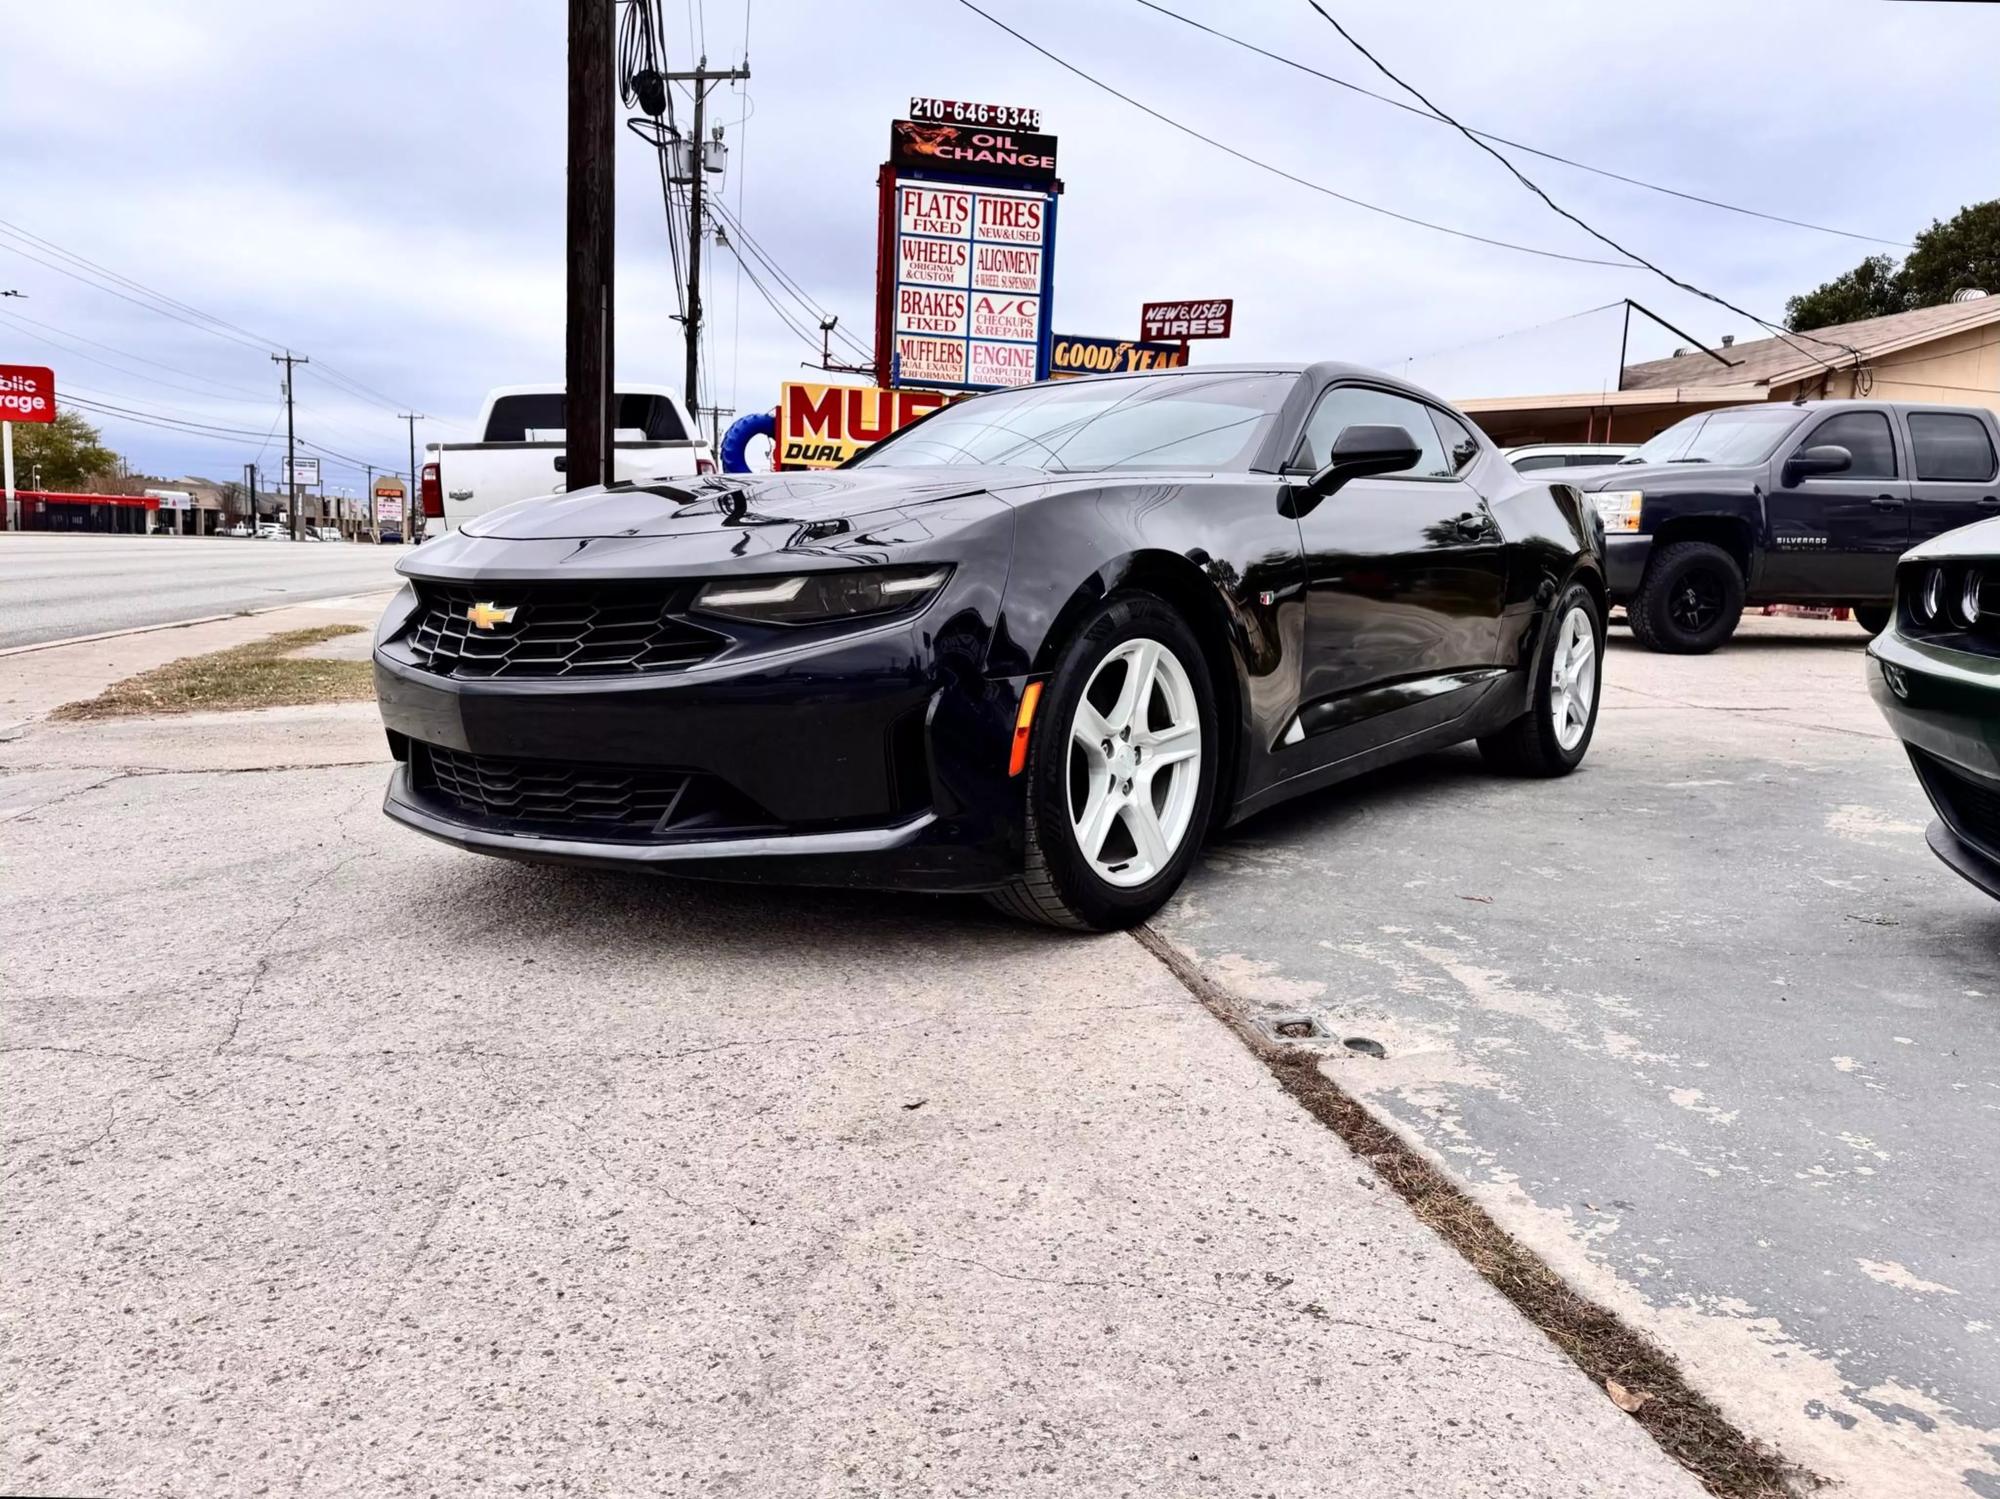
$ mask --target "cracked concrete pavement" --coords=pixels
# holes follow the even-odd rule
[[[377,811],[387,765],[370,709],[351,707],[28,729],[0,747],[0,1006],[6,1170],[0,1402],[8,1413],[0,1489],[21,1494],[1054,1494],[1693,1496],[1696,1484],[1346,1153],[1153,958],[1126,936],[1085,940],[1014,926],[967,903],[699,886],[516,867],[463,855],[392,827]]]
[[[1255,1007],[1313,1010],[1335,1033],[1383,1042],[1387,1059],[1337,1055],[1332,1076],[1466,1183],[1483,1206],[1566,1277],[1661,1342],[1738,1424],[1854,1494],[2000,1497],[2000,1264],[1993,1164],[2000,1145],[2000,908],[1936,863],[1922,839],[1930,808],[1862,683],[1862,633],[1849,623],[1749,619],[1737,642],[1710,658],[1648,656],[1614,629],[1597,740],[1579,775],[1547,784],[1494,779],[1469,748],[1433,757],[1255,820],[1219,840],[1158,926],[1208,974]]]

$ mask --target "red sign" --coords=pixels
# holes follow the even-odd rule
[[[53,423],[56,419],[55,379],[51,369],[45,367],[0,365],[0,420],[28,423]]]
[[[1230,337],[1233,314],[1233,299],[1201,301],[1150,302],[1142,305],[1141,338],[1150,341]]]

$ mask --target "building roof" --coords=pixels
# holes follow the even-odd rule
[[[1854,350],[1865,360],[2000,321],[2000,294],[1971,302],[1944,304],[1777,337],[1749,342],[1718,350],[1733,366],[1727,370],[1700,350],[1624,367],[1622,389],[1629,391],[1706,384],[1769,386],[1812,375],[1830,364],[1843,369],[1854,364]]]

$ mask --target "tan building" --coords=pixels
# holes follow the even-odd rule
[[[1716,349],[1715,357],[1700,350],[1681,350],[1672,357],[1624,367],[1619,389],[1535,396],[1481,397],[1454,403],[1504,447],[1536,442],[1641,442],[1692,412],[1751,402],[1857,398],[1983,406],[2000,413],[2000,294]]]

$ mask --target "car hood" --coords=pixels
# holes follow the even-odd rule
[[[1906,554],[1905,560],[1944,560],[2000,557],[2000,516],[1969,524],[1944,533],[1923,543]]]
[[[1563,473],[1564,480],[1587,492],[1638,489],[1651,493],[1710,488],[1720,484],[1746,483],[1762,480],[1764,465],[1725,465],[1702,462],[1653,464],[1624,464],[1568,470]]]
[[[460,531],[474,538],[518,540],[593,540],[742,535],[760,527],[786,536],[805,526],[919,509],[962,497],[1046,485],[1050,476],[1036,469],[951,467],[912,469],[868,468],[849,470],[702,477],[596,487],[518,502],[469,521]]]

